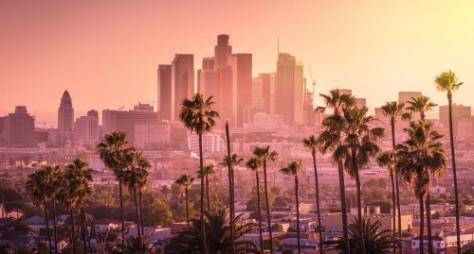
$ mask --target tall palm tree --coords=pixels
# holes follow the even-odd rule
[[[367,115],[368,109],[365,107],[360,108],[353,106],[349,107],[343,107],[343,137],[335,151],[334,156],[336,160],[341,160],[347,172],[356,181],[356,190],[358,214],[358,220],[360,223],[360,232],[364,234],[362,220],[363,209],[361,199],[361,193],[360,170],[369,163],[370,159],[376,155],[380,150],[378,143],[384,135],[384,128],[372,127],[375,121],[373,116]],[[361,242],[362,253],[365,253],[365,244]],[[365,239],[363,236],[361,240]]]
[[[249,159],[246,163],[247,168],[255,172],[256,180],[257,201],[257,216],[259,231],[259,241],[260,253],[264,253],[263,245],[262,226],[261,211],[260,190],[260,184],[259,173],[261,166],[262,168],[262,164],[261,160],[256,157],[252,157],[254,158]]]
[[[146,186],[149,174],[148,170],[152,167],[149,161],[140,153],[138,156],[137,160],[137,164],[135,168],[135,170],[137,173],[137,181],[138,197],[139,203],[140,221],[142,233],[143,236],[144,234],[143,211],[143,207],[142,192],[145,187]]]
[[[142,234],[140,214],[140,211],[138,199],[138,189],[139,189],[138,185],[140,174],[140,168],[138,167],[138,163],[140,159],[140,155],[134,148],[130,148],[126,150],[124,159],[127,166],[127,168],[124,172],[124,176],[123,180],[124,184],[128,187],[128,190],[133,199],[134,204],[135,208],[136,219],[137,231],[138,238],[141,238]]]
[[[449,126],[450,136],[450,141],[451,159],[453,172],[454,192],[455,196],[456,218],[457,247],[457,253],[460,254],[461,252],[460,232],[459,211],[458,186],[457,178],[456,161],[454,141],[452,114],[452,109],[453,93],[459,89],[463,84],[463,82],[460,82],[458,77],[453,71],[449,70],[438,75],[435,79],[436,86],[439,91],[446,92],[448,101]]]
[[[302,253],[301,252],[300,237],[300,222],[299,201],[299,186],[298,177],[299,171],[301,171],[302,166],[301,161],[295,161],[293,162],[292,162],[286,167],[280,169],[280,172],[287,175],[291,175],[294,176],[295,186],[295,195],[296,211],[297,217],[296,221],[297,241],[297,246],[298,254]]]
[[[122,252],[125,253],[125,225],[123,207],[123,194],[124,174],[124,170],[128,167],[125,163],[125,159],[126,150],[128,147],[128,143],[126,139],[126,132],[116,131],[109,134],[105,135],[103,141],[97,145],[99,154],[105,166],[112,170],[119,184],[120,213],[121,225],[121,234]]]
[[[229,221],[231,227],[230,231],[232,235],[234,232],[235,227],[234,223],[235,215],[235,197],[234,172],[234,168],[238,166],[243,160],[242,158],[238,158],[237,154],[230,154],[226,155],[222,164],[223,165],[228,167],[229,191]],[[235,248],[233,246],[232,250],[234,254],[235,252]]]
[[[275,161],[278,155],[279,154],[275,151],[270,151],[270,146],[266,145],[267,146],[257,146],[254,150],[254,155],[260,160],[261,160],[263,168],[264,184],[264,193],[266,208],[267,221],[268,227],[270,246],[270,253],[273,254],[273,241],[271,223],[271,215],[269,201],[268,193],[267,168],[267,163]]]
[[[56,254],[58,251],[58,235],[57,218],[56,214],[57,206],[56,208],[58,192],[61,184],[61,173],[59,165],[45,165],[42,169],[45,175],[45,186],[46,192],[48,199],[52,203],[52,207],[53,233],[54,247]]]
[[[446,167],[445,154],[440,141],[442,135],[432,130],[432,124],[421,120],[417,122],[411,122],[409,127],[405,129],[408,135],[408,139],[401,144],[397,145],[397,161],[396,166],[401,175],[406,181],[414,184],[415,192],[419,200],[420,208],[420,254],[424,253],[424,221],[424,199],[429,192],[430,184],[430,180],[429,175],[440,175]]]
[[[203,146],[202,137],[205,132],[210,132],[217,122],[215,122],[219,115],[217,111],[212,110],[213,101],[213,97],[211,96],[205,99],[203,95],[197,93],[190,99],[185,99],[182,104],[182,108],[180,114],[180,119],[187,128],[198,135],[199,143],[200,171],[204,171],[204,163]],[[208,251],[206,237],[206,231],[205,229],[206,225],[204,215],[204,178],[201,178],[201,206],[200,217],[201,223],[202,243],[203,253],[208,254]]]
[[[420,96],[412,98],[407,102],[408,106],[407,109],[410,116],[414,114],[419,114],[420,121],[426,121],[426,112],[432,110],[438,104],[431,102],[429,97],[425,96]],[[431,201],[429,192],[427,192],[425,197],[426,215],[428,244],[429,252],[432,253],[433,251],[432,235],[431,216],[431,210],[430,205]],[[427,177],[429,182],[430,175],[429,173],[426,177]]]
[[[392,192],[393,224],[393,230],[394,236],[396,231],[395,228],[395,214],[398,213],[398,248],[399,254],[402,254],[402,245],[401,240],[402,236],[401,223],[401,210],[400,206],[399,183],[399,177],[393,166],[389,170],[391,180],[392,188]],[[386,102],[382,107],[382,111],[385,116],[390,118],[391,133],[392,145],[392,154],[395,155],[394,150],[395,152],[396,143],[395,128],[397,118],[402,116],[405,105],[404,103],[398,103],[396,100],[391,102]],[[395,164],[395,158],[393,155],[393,160],[392,164]],[[394,210],[396,205],[397,212]],[[388,166],[388,164],[384,164],[382,165]]]
[[[84,253],[87,253],[87,224],[85,206],[86,201],[88,200],[92,193],[92,190],[90,184],[93,179],[93,173],[92,169],[88,167],[87,163],[79,159],[75,159],[72,163],[66,166],[63,179],[66,183],[66,187],[71,199],[74,200],[74,205],[79,209],[81,217],[81,228]]]
[[[323,112],[328,109],[332,111],[331,115],[324,119],[322,123],[323,132],[318,137],[318,142],[321,143],[321,150],[324,154],[329,150],[333,152],[333,160],[337,163],[338,169],[341,210],[341,216],[343,227],[343,234],[346,250],[350,250],[348,228],[346,199],[345,194],[344,171],[343,161],[335,157],[337,148],[342,139],[342,133],[344,126],[343,124],[342,107],[350,107],[355,105],[355,98],[350,95],[342,93],[337,89],[333,89],[328,95],[320,94],[323,100],[324,107],[319,107],[315,110]]]
[[[316,153],[318,148],[318,143],[315,136],[313,135],[312,135],[307,138],[304,138],[303,141],[304,146],[310,149],[311,151],[313,161],[314,175],[315,186],[316,206],[317,213],[318,227],[318,231],[320,240],[319,245],[320,254],[324,253],[323,245],[322,228],[320,212],[320,206],[319,187],[319,183],[317,165]]]
[[[184,187],[185,193],[186,214],[186,220],[188,224],[190,223],[189,208],[189,188],[192,184],[195,178],[188,174],[184,174],[180,176],[175,182],[178,186],[180,186]]]
[[[203,177],[204,177],[205,181],[205,192],[206,196],[207,210],[210,211],[211,211],[210,192],[209,175],[211,175],[215,174],[215,166],[212,164],[206,164],[208,165],[204,165],[204,169],[201,173],[201,171],[198,171],[198,177],[199,179]]]
[[[49,216],[47,205],[47,193],[46,188],[47,190],[45,173],[41,170],[37,170],[27,177],[29,178],[26,183],[26,187],[28,192],[32,198],[34,203],[38,206],[43,206],[45,218],[46,231],[48,240],[49,253],[52,254],[53,252],[51,237],[49,223]]]

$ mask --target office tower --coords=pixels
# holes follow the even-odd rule
[[[171,121],[179,121],[179,114],[182,106],[182,102],[186,99],[191,98],[194,94],[194,56],[191,54],[176,54],[172,62],[172,80],[171,84],[172,90],[172,96]]]
[[[220,135],[212,133],[206,133],[202,136],[202,140],[203,150],[205,152],[212,153],[216,153],[223,152],[224,150],[224,142]],[[187,140],[188,150],[189,150],[195,153],[199,153],[199,142],[198,137],[195,133],[191,133],[193,134],[188,135]]]
[[[34,117],[28,114],[26,106],[16,106],[14,113],[11,113],[4,117],[3,116],[4,122],[3,131],[2,135],[4,136],[6,140],[7,146],[12,147],[36,147],[35,136],[35,122]]]
[[[84,143],[89,144],[95,144],[99,139],[99,125],[98,112],[95,110],[89,110],[86,116],[82,116],[76,119],[74,129],[74,135],[75,139]]]
[[[220,91],[218,79],[218,71],[214,69],[215,63],[215,57],[208,57],[203,59],[202,64],[202,69],[198,71],[198,91],[206,97],[213,96],[216,104],[220,96]]]
[[[452,116],[454,135],[458,134],[459,124],[462,120],[463,123],[463,127],[464,125],[465,127],[467,122],[471,121],[471,107],[457,104],[453,104],[452,107]],[[449,109],[448,105],[444,105],[439,107],[439,119],[444,128],[449,128]]]
[[[218,69],[227,67],[228,63],[228,58],[231,53],[232,55],[232,48],[229,44],[229,35],[224,34],[220,34],[217,38],[217,45],[216,45],[214,50],[215,60],[215,69]]]
[[[304,90],[303,65],[296,61],[295,57],[287,53],[279,53],[277,64],[276,84],[275,95],[275,112],[278,114],[282,114],[286,123],[291,124],[302,124],[304,116],[303,102]]]
[[[128,111],[118,110],[111,110],[107,109],[102,112],[103,129],[104,135],[113,131],[123,131],[127,133],[127,139],[130,144],[134,144],[135,138],[135,126],[138,124],[154,124],[158,122],[158,117],[157,113],[153,111],[153,106],[146,104],[137,104],[133,109]]]
[[[58,130],[64,132],[69,132],[73,130],[74,115],[74,111],[70,94],[66,89],[63,94],[61,99],[60,104],[58,111]]]
[[[251,94],[252,90],[252,54],[232,54],[228,62],[231,67],[232,71],[232,93],[233,97],[232,102],[232,110],[233,108],[232,114],[235,118],[234,122],[235,126],[242,127],[244,122],[249,119],[244,119],[244,112],[249,109],[250,109],[252,96]]]
[[[252,82],[252,104],[258,111],[267,113],[268,114],[273,114],[275,111],[275,73],[261,73],[258,77],[254,78]]]
[[[398,102],[401,103],[405,103],[405,105],[407,101],[411,100],[411,98],[416,98],[422,95],[422,93],[417,91],[403,91],[399,92],[399,97]]]
[[[149,124],[143,123],[138,123],[135,125],[134,136],[134,142],[133,144],[135,148],[142,149],[156,149],[161,148],[169,144],[171,140],[171,127],[168,121],[157,121],[159,122]]]
[[[172,65],[167,65],[161,64],[163,65],[159,65],[157,73],[158,81],[158,87],[157,110],[161,119],[171,120],[172,118],[172,87]]]

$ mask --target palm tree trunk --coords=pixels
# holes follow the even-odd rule
[[[263,244],[262,227],[261,210],[260,203],[261,205],[260,196],[260,183],[258,169],[254,172],[256,172],[256,180],[257,198],[257,216],[259,228],[259,237],[260,249],[260,253],[264,253]]]
[[[142,235],[144,235],[144,230],[143,213],[143,205],[142,196],[142,192],[141,187],[138,191],[139,203],[140,222],[142,233],[141,231]]]
[[[125,224],[123,210],[123,185],[121,180],[119,180],[119,190],[120,208],[121,227],[121,232],[122,240],[121,238],[122,246],[122,253],[125,253]]]
[[[266,207],[267,220],[269,236],[270,246],[270,253],[273,254],[273,241],[271,223],[271,214],[270,210],[268,194],[267,175],[267,169],[266,160],[263,160],[264,178],[264,191]]]
[[[132,191],[133,198],[135,207],[136,216],[137,234],[140,239],[141,237],[141,232],[139,210],[138,202],[137,193],[136,189]]]
[[[209,183],[208,175],[205,176],[206,191],[207,207],[207,211],[210,212],[211,210],[210,196]]]
[[[392,234],[395,240],[396,238],[396,231],[397,233],[396,226],[396,208],[397,210],[396,201],[396,194],[395,187],[394,172],[392,171],[390,171],[390,176],[392,191]],[[393,253],[396,253],[396,249],[397,245],[395,243],[393,246]]]
[[[82,229],[81,229],[83,245],[83,249],[85,254],[88,253],[87,250],[87,231],[86,220],[86,216],[84,207],[81,207],[81,225]]]
[[[299,223],[300,221],[299,202],[299,187],[298,178],[298,174],[295,174],[295,193],[296,209],[297,219],[296,223],[297,237],[297,246],[298,254],[301,254],[300,235],[300,227]]]
[[[394,176],[395,180],[396,198],[397,205],[398,225],[398,241],[399,254],[402,254],[402,245],[401,241],[402,237],[401,216],[400,200],[399,183],[399,179],[396,170]],[[393,116],[391,119],[391,125],[392,143],[393,151],[395,151],[396,147],[395,126],[395,119]]]
[[[420,245],[419,252],[420,254],[424,254],[424,207],[423,196],[421,193],[419,198],[420,212],[420,224],[419,239]]]
[[[53,252],[53,250],[51,238],[49,226],[49,218],[48,213],[47,204],[46,201],[43,205],[44,209],[45,219],[46,230],[48,241],[49,253],[52,254]]]
[[[426,206],[426,215],[427,227],[427,231],[428,237],[427,235],[428,241],[428,247],[429,253],[433,253],[432,231],[431,224],[431,218],[430,199],[430,195],[429,191],[428,191],[425,202]]]
[[[234,254],[235,253],[234,232],[234,218],[235,214],[234,207],[235,203],[234,196],[234,188],[233,169],[231,161],[230,162],[231,154],[230,134],[228,122],[226,122],[225,128],[226,132],[227,150],[227,157],[229,160],[227,167],[228,165],[228,170],[229,192],[229,214],[231,241],[232,249],[231,247],[232,252],[230,253]]]
[[[188,188],[186,185],[185,190],[185,198],[186,214],[186,220],[189,227],[190,220],[189,215],[189,205],[188,192]]]
[[[205,222],[204,213],[204,194],[205,196],[204,189],[205,185],[204,181],[204,177],[201,177],[201,188],[200,213],[201,230],[202,242],[203,254],[208,254],[206,231],[205,226],[206,226]],[[202,133],[199,133],[198,137],[199,139],[199,143],[200,163],[200,170],[202,174],[204,171],[203,154]]]
[[[451,157],[453,173],[454,188],[455,200],[455,204],[456,210],[455,208],[456,216],[456,227],[457,247],[457,254],[461,254],[460,228],[460,213],[458,193],[457,171],[456,166],[455,148],[454,143],[453,125],[452,116],[452,95],[450,91],[448,91],[448,101],[449,105],[448,109],[449,117],[450,144],[451,152]]]
[[[320,238],[319,245],[319,250],[320,254],[324,254],[323,243],[322,245],[323,240],[322,233],[322,229],[320,211],[319,189],[319,183],[317,167],[316,152],[315,148],[313,148],[312,151],[313,163],[315,179],[316,203],[317,214],[318,226],[319,240]]]
[[[54,245],[55,253],[59,253],[58,250],[58,236],[57,229],[56,212],[56,200],[54,196],[52,201],[53,205],[53,233]]]
[[[75,229],[74,218],[73,211],[71,206],[69,206],[69,210],[71,223],[71,232],[72,242],[73,254],[76,254],[76,246]]]
[[[341,216],[343,228],[343,234],[345,246],[346,253],[349,254],[350,252],[349,237],[348,232],[347,211],[346,202],[345,189],[344,176],[343,165],[341,160],[338,160],[338,170],[340,195],[341,209]]]
[[[362,211],[363,209],[361,199],[361,187],[360,178],[358,170],[357,170],[355,175],[356,185],[357,200],[358,212],[358,217],[359,227],[361,234],[361,241],[362,253],[364,254],[366,253],[365,238],[365,232],[362,221]]]

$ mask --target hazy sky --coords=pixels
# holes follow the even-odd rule
[[[293,54],[305,64],[305,73],[310,66],[318,84],[317,92],[325,92],[335,87],[352,89],[357,97],[367,97],[369,107],[377,106],[388,100],[395,100],[399,90],[421,90],[436,102],[445,104],[445,96],[436,91],[433,82],[434,76],[444,70],[453,69],[466,84],[455,96],[456,102],[471,105],[474,92],[474,1],[417,1],[409,0],[379,1],[315,1],[251,1],[238,0],[232,1],[61,1],[0,1],[0,115],[11,112],[15,105],[27,105],[30,112],[35,113],[39,123],[54,124],[60,97],[65,88],[70,91],[77,116],[92,108],[100,110],[106,108],[131,107],[134,103],[156,101],[156,71],[158,64],[171,62],[174,53],[195,53],[195,67],[200,68],[202,56],[212,56],[217,33],[229,33],[234,52],[253,52],[254,74],[276,71],[276,40],[280,37],[280,50]]]

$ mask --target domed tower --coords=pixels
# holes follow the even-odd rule
[[[63,94],[61,99],[60,104],[58,111],[58,130],[61,131],[73,131],[74,111],[71,97],[68,91],[66,89]]]

